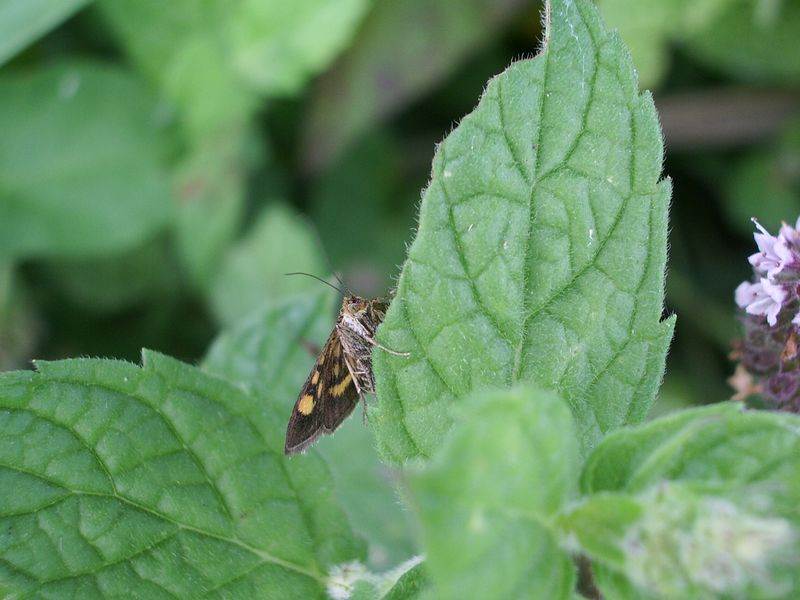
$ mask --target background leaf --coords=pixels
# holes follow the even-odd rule
[[[660,380],[674,321],[661,322],[669,184],[659,181],[662,147],[651,98],[638,95],[634,73],[618,37],[605,33],[591,4],[580,2],[553,2],[546,48],[538,58],[516,63],[490,83],[479,105],[439,147],[420,211],[420,226],[378,339],[387,347],[412,353],[409,359],[376,352],[374,360],[380,409],[374,423],[382,453],[393,462],[432,453],[449,424],[448,407],[475,389],[527,380],[563,393],[575,412],[582,446],[588,451],[607,430],[644,418]]]
[[[7,73],[0,77],[0,128],[3,132],[3,142],[0,146],[0,256],[13,257],[48,256],[75,257],[95,256],[130,249],[166,227],[170,219],[171,209],[164,160],[167,140],[156,102],[140,81],[115,67],[89,62],[59,63],[33,72]]]
[[[284,204],[272,204],[254,219],[249,232],[228,251],[212,287],[211,300],[215,313],[223,324],[232,324],[264,304],[307,294],[323,285],[308,277],[286,275],[287,271],[309,273],[320,277],[326,270],[318,241],[308,223],[289,211]]]
[[[578,451],[569,411],[564,402],[551,393],[533,391],[527,387],[512,390],[479,394],[465,403],[460,420],[437,455],[425,470],[409,476],[413,505],[421,523],[423,544],[427,558],[426,568],[436,586],[437,598],[483,597],[496,599],[525,597],[544,598],[569,598],[574,586],[574,570],[569,557],[559,551],[548,525],[548,517],[558,510],[575,491],[575,482],[570,480],[576,469]]]
[[[522,0],[478,0],[408,1],[377,0],[349,50],[319,82],[315,87],[309,112],[304,147],[304,161],[307,167],[316,170],[329,164],[352,141],[375,122],[386,118],[421,95],[447,75],[472,52],[483,45],[501,27],[523,8]]]
[[[59,24],[87,4],[91,0],[4,0],[0,5],[0,65],[45,33]]]
[[[133,593],[139,597],[192,597],[210,592],[231,597],[275,596],[322,597],[322,575],[331,564],[360,557],[363,551],[331,497],[331,483],[325,466],[313,451],[301,461],[286,461],[282,454],[284,417],[268,404],[198,370],[158,354],[145,352],[142,369],[126,363],[83,359],[39,364],[39,373],[16,372],[0,376],[0,479],[2,581],[8,594],[34,593],[46,595],[107,596]]]

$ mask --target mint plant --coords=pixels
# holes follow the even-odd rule
[[[147,118],[160,112],[146,88],[111,70],[58,66],[32,77],[0,80],[23,121],[0,109],[14,147],[1,149],[0,257],[9,261],[33,256],[92,257],[131,247],[170,226],[188,284],[206,298],[223,328],[197,367],[146,349],[140,363],[95,358],[37,361],[34,369],[0,373],[0,598],[42,597],[432,599],[447,598],[796,599],[800,586],[800,415],[752,410],[731,401],[675,412],[644,423],[663,375],[676,317],[663,317],[670,182],[662,177],[663,145],[653,98],[640,90],[627,49],[588,0],[550,0],[544,10],[545,33],[540,54],[514,63],[489,82],[477,105],[439,145],[419,212],[419,223],[378,341],[408,357],[373,352],[378,401],[369,405],[367,429],[353,417],[339,433],[296,457],[283,456],[288,413],[312,361],[305,348],[326,339],[335,302],[331,290],[278,281],[282,248],[313,268],[324,263],[308,229],[283,210],[262,211],[242,242],[228,247],[244,208],[244,181],[236,175],[251,161],[247,142],[256,99],[290,93],[326,62],[352,31],[367,3],[344,1],[328,24],[325,11],[287,9],[277,21],[247,1],[223,15],[224,35],[205,36],[213,10],[158,46],[139,36],[138,22],[168,33],[187,17],[182,2],[162,13],[149,3],[128,7],[106,0],[96,13],[119,35],[128,54],[175,105],[179,134]],[[754,265],[766,279],[740,288],[739,304],[763,324],[789,326],[797,309],[777,279],[790,265],[778,250],[795,242],[795,229],[786,227],[778,239],[764,233]],[[87,145],[72,170],[43,169],[74,181],[82,199],[69,214],[81,227],[61,227],[66,218],[48,179],[21,176],[59,158],[45,153],[39,163],[22,160],[31,128],[42,118],[54,140]],[[114,175],[139,183],[108,215],[91,209]],[[75,84],[88,93],[31,115],[24,108],[29,90],[76,92]],[[118,101],[84,137],[67,125],[112,99]],[[181,203],[148,211],[132,199],[166,193],[170,179]],[[106,134],[128,137],[136,162],[103,152]],[[293,31],[319,32],[330,25],[334,34],[321,46],[291,44]],[[188,148],[167,171],[161,156],[175,151],[173,134]],[[291,58],[270,73],[263,63],[284,51]],[[40,237],[14,235],[27,220],[39,227]],[[86,165],[103,158],[112,171],[103,178]],[[230,100],[200,90],[217,90],[230,83]],[[263,28],[272,44],[255,44]],[[185,40],[197,53],[181,55]],[[150,253],[147,265],[164,268]]]

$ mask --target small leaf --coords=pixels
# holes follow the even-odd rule
[[[283,204],[274,204],[261,212],[246,235],[229,249],[211,289],[211,303],[219,320],[225,324],[232,324],[266,303],[274,303],[318,289],[322,284],[310,278],[301,276],[287,276],[285,272],[305,272],[319,276],[325,271],[324,263],[317,239],[308,223],[293,214]]]
[[[248,130],[244,124],[231,123],[215,132],[196,137],[175,173],[176,222],[177,246],[182,260],[196,286],[205,291],[211,285],[218,273],[224,254],[238,231],[244,210],[246,197],[245,180],[247,169],[246,153]]]
[[[437,149],[431,181],[420,208],[419,230],[401,274],[397,293],[378,336],[386,347],[411,353],[410,359],[377,352],[374,358],[379,408],[373,421],[382,453],[393,462],[432,454],[450,423],[449,408],[475,389],[527,381],[561,393],[573,408],[584,453],[593,447],[607,431],[645,417],[661,378],[674,319],[661,323],[669,182],[658,182],[662,164],[662,142],[651,96],[639,96],[629,57],[617,36],[604,31],[594,7],[586,0],[554,0],[547,15],[549,28],[544,51],[534,59],[517,62],[490,82],[479,104]]]
[[[0,127],[4,142],[0,147],[0,256],[25,257],[37,256],[84,257],[103,255],[132,248],[165,227],[171,215],[168,183],[163,163],[166,139],[157,114],[157,105],[142,83],[124,72],[98,63],[56,63],[43,69],[22,73],[8,73],[0,78]]]
[[[289,4],[245,0],[240,3],[239,14],[230,20],[229,32],[234,48],[233,63],[238,73],[263,93],[270,95],[294,94],[299,91],[309,78],[323,69],[333,59],[349,40],[370,5],[369,0],[297,0]]]
[[[141,598],[170,597],[193,598],[208,594],[230,597],[322,597],[325,570],[331,565],[361,556],[363,550],[331,496],[332,486],[326,467],[313,451],[301,461],[286,461],[282,455],[284,418],[270,405],[192,367],[145,350],[143,368],[115,361],[81,359],[38,364],[39,373],[17,372],[0,375],[0,578],[11,596],[29,594],[58,597],[108,597],[134,594]]]
[[[592,496],[561,519],[584,550],[602,566],[596,572],[598,584],[609,596],[639,597],[624,591],[631,583],[662,598],[700,597],[790,598],[800,584],[800,517],[796,509],[800,501],[800,418],[784,413],[742,412],[739,405],[729,403],[680,412],[631,430],[623,430],[609,435],[588,458],[582,476],[582,489]]]
[[[569,557],[558,548],[548,523],[550,515],[559,510],[573,493],[578,451],[569,410],[564,402],[549,392],[535,392],[525,387],[510,391],[479,394],[463,405],[461,418],[436,457],[425,470],[410,477],[412,500],[421,523],[423,543],[427,559],[426,565],[440,598],[568,598],[574,586],[574,570]]]
[[[5,0],[0,6],[0,66],[17,53],[68,18],[87,4],[91,0]]]

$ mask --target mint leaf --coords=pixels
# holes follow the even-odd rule
[[[509,391],[484,392],[463,403],[461,418],[436,456],[422,472],[409,475],[412,502],[421,524],[427,569],[441,598],[512,598],[516,597],[569,598],[574,585],[574,569],[568,556],[559,550],[548,522],[574,492],[578,451],[569,410],[563,401],[551,393],[522,388]]]
[[[132,248],[165,227],[171,216],[168,182],[163,162],[167,142],[154,99],[143,84],[122,71],[95,62],[56,63],[40,70],[4,74],[0,79],[0,129],[3,133],[3,143],[0,147],[0,256],[21,257],[43,256],[84,257],[103,255]]]
[[[800,583],[797,560],[800,555],[800,517],[796,509],[800,499],[800,418],[793,415],[742,411],[738,405],[724,404],[682,412],[633,429],[610,434],[589,457],[582,473],[582,489],[590,497],[560,518],[568,533],[600,566],[596,571],[598,584],[610,596],[637,598],[642,590],[664,598],[711,597],[791,598]]]
[[[490,82],[477,108],[442,142],[434,158],[432,180],[422,200],[418,232],[401,275],[396,295],[378,337],[386,347],[412,353],[409,359],[377,351],[374,358],[379,407],[373,420],[382,453],[393,462],[432,454],[450,423],[449,408],[475,389],[527,381],[561,393],[573,409],[583,450],[590,450],[608,430],[644,418],[661,378],[674,320],[661,323],[669,182],[658,182],[662,161],[662,144],[656,115],[650,95],[639,96],[630,60],[617,35],[606,33],[593,6],[584,0],[551,2],[545,48],[537,58],[516,63]]]
[[[6,62],[18,52],[58,25],[87,4],[91,0],[6,0],[0,6],[0,65]]]
[[[287,298],[296,297],[318,289],[322,284],[308,277],[298,276],[287,276],[285,272],[305,272],[319,276],[324,273],[325,267],[318,241],[310,225],[281,204],[274,204],[262,211],[244,237],[233,245],[226,254],[211,289],[211,303],[218,318],[222,323],[232,324],[266,303],[274,303]]]
[[[140,597],[195,597],[201,595],[321,598],[325,572],[335,563],[360,557],[363,550],[331,496],[331,483],[326,467],[313,451],[301,461],[286,461],[282,455],[284,418],[269,404],[199,370],[158,354],[144,351],[142,368],[116,361],[80,359],[38,364],[38,373],[17,372],[0,375],[0,577],[6,594],[68,597],[136,595]]]

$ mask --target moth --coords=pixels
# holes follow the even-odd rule
[[[303,451],[322,435],[334,432],[354,409],[360,398],[363,402],[366,411],[365,393],[374,393],[375,387],[372,369],[372,350],[376,347],[395,355],[408,356],[408,353],[396,352],[381,345],[374,338],[376,330],[384,319],[388,304],[384,299],[366,299],[346,293],[334,327],[304,385],[294,406],[287,428],[284,451],[287,455]]]

